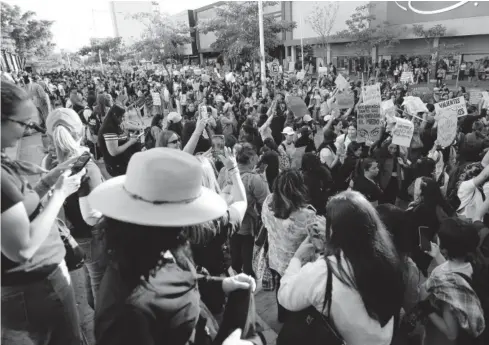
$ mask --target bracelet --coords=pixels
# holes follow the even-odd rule
[[[231,172],[238,169],[238,167],[236,166],[231,167],[233,168],[228,169],[228,172]]]

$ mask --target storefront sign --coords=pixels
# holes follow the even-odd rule
[[[346,91],[342,92],[340,91],[335,95],[336,99],[336,100],[334,104],[338,109],[344,109],[353,108],[354,104],[354,93],[350,91]]]
[[[438,116],[442,113],[447,113],[449,112],[454,114],[459,117],[463,116],[468,114],[465,99],[463,96],[456,98],[440,102],[435,104],[435,109]]]
[[[357,137],[357,141],[362,143],[363,142],[367,143],[374,142],[380,139],[381,131],[381,122],[380,107],[380,103],[378,104],[362,104],[357,107],[357,129],[358,133]]]
[[[378,83],[374,85],[370,85],[362,87],[362,92],[363,104],[380,104],[381,102],[380,84]]]
[[[410,146],[414,131],[414,124],[410,121],[406,119],[398,118],[396,120],[396,124],[392,132],[393,136],[392,143],[398,145],[406,147],[410,147]]]
[[[440,9],[427,11],[423,10],[420,10],[414,7],[412,3],[414,1],[408,1],[407,4],[410,9],[414,12],[420,14],[427,15],[438,14],[450,11],[459,7],[469,2],[469,1],[465,0],[467,1],[460,1],[450,6],[445,7]],[[409,11],[406,7],[399,4],[398,1],[395,1],[396,5],[400,8],[405,11]]]

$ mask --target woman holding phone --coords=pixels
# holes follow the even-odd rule
[[[30,163],[12,160],[2,151],[1,160],[2,164],[1,187],[2,200],[1,205],[2,299],[1,303],[2,311],[1,319],[2,331],[1,344],[16,345],[23,343],[57,345],[55,344],[79,345],[81,341],[78,316],[73,287],[64,258],[65,250],[56,220],[60,210],[67,198],[79,188],[85,169],[72,176],[70,171],[65,171],[76,159],[68,160],[49,172],[33,187],[27,182],[25,176],[38,174],[46,171]],[[10,83],[1,82],[1,141],[2,149],[15,146],[31,120],[37,116],[37,109],[25,91]],[[41,201],[51,189],[51,196],[42,208]]]

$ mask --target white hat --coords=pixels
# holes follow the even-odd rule
[[[330,120],[332,117],[332,115],[325,115],[324,118],[324,122],[326,122],[330,121]]]
[[[116,177],[106,181],[93,190],[88,197],[90,205],[107,217],[134,224],[158,227],[177,227],[200,224],[216,219],[224,215],[227,209],[227,205],[223,198],[213,191],[202,186],[203,178],[203,170],[200,162],[194,156],[179,150],[167,148],[154,148],[133,155],[129,162],[126,175]]]
[[[307,114],[303,116],[303,121],[305,122],[309,122],[313,120],[311,116],[308,114]]]
[[[282,134],[290,135],[294,135],[295,133],[295,131],[290,127],[285,127],[283,131],[282,130]]]
[[[173,123],[177,123],[181,121],[182,120],[182,116],[179,113],[175,112],[170,112],[168,115],[168,116],[167,120],[172,122]]]

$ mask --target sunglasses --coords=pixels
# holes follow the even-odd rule
[[[182,139],[178,138],[174,140],[168,142],[168,144],[177,144],[177,143],[182,141],[180,140]]]
[[[27,128],[34,129],[36,128],[35,124],[31,123],[27,123],[20,121],[9,118],[2,117],[2,120],[4,120],[12,122],[19,124],[24,127]]]

